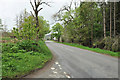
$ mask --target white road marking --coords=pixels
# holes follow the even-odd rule
[[[57,62],[55,62],[55,64],[60,64]]]
[[[50,68],[53,70],[56,68],[52,67]]]
[[[62,65],[57,65],[60,67]]]
[[[57,74],[57,72],[53,71],[53,73]]]
[[[66,72],[63,73],[66,74]]]
[[[72,78],[70,76],[66,75],[67,78]]]

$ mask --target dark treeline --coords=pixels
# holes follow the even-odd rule
[[[115,51],[120,51],[120,17],[120,2],[82,2],[78,5],[77,6],[77,2],[71,2],[70,5],[65,6],[59,10],[59,12],[54,15],[53,14],[53,19],[54,17],[55,21],[62,21],[63,23],[63,28],[61,32],[61,36],[62,42],[65,42],[78,43],[85,46],[104,49]],[[72,7],[73,5],[74,7],[74,8]]]

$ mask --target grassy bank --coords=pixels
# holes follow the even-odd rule
[[[43,41],[36,42],[32,41],[21,41],[23,42],[14,43],[10,44],[12,43],[4,43],[2,46],[3,50],[2,48],[3,55],[2,53],[2,77],[7,78],[5,77],[10,78],[12,78],[19,77],[23,75],[27,74],[31,71],[39,68],[43,68],[46,62],[47,62],[52,59],[52,55],[48,48]]]
[[[11,40],[13,38],[7,37],[2,37],[1,40]]]
[[[86,49],[86,50],[94,51],[94,52],[102,53],[103,54],[111,55],[112,56],[118,57],[119,56],[120,57],[120,52],[113,52],[108,50],[99,49],[99,48],[91,48],[81,45],[75,43],[62,43],[62,44],[69,45],[69,46],[77,47],[77,48]],[[61,43],[61,42],[60,42]]]

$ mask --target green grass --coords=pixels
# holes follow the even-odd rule
[[[117,57],[120,56],[120,52],[113,52],[108,50],[104,50],[99,48],[90,48],[82,45],[76,44],[76,43],[62,43],[62,44],[69,45],[69,46],[73,46],[78,48],[81,48],[81,49],[86,49],[86,50],[94,51],[95,52],[106,54]],[[61,42],[60,42],[61,43]]]
[[[14,53],[11,53],[3,54],[2,57],[3,55],[2,64],[3,62],[2,67],[2,76],[5,77],[12,78],[17,76],[21,76],[28,73],[33,70],[38,68],[42,68],[48,60],[50,60],[52,56],[51,55],[49,56],[45,55],[41,53],[34,52],[33,54],[28,53],[22,54],[24,53],[16,53],[18,54]]]
[[[13,38],[7,37],[2,37],[0,40],[11,40]]]
[[[25,52],[21,53],[23,52],[12,53],[10,50],[6,52],[6,51],[4,51],[5,49],[3,50],[4,52],[3,51],[2,58],[2,77],[5,78],[13,78],[22,76],[26,74],[27,74],[33,70],[40,68],[43,68],[46,63],[47,62],[51,60],[52,59],[52,55],[50,51],[43,41],[39,41],[37,46],[33,45],[32,46],[32,47],[35,46],[35,49],[39,49],[39,51],[29,51]],[[6,48],[8,49],[12,49],[8,47],[8,46],[12,47],[10,46],[13,46],[9,44],[9,45],[8,44]],[[23,46],[23,42],[21,46],[21,43],[18,48],[20,47],[21,49]],[[24,46],[28,47],[31,45],[27,46],[25,44],[27,43],[24,43]],[[15,44],[13,45],[17,47],[17,44]],[[4,49],[5,47],[7,45],[4,45]]]

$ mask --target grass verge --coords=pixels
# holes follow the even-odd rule
[[[5,47],[1,50],[3,51],[2,58],[2,77],[5,78],[14,78],[18,77],[18,78],[26,74],[27,74],[33,70],[40,68],[43,68],[46,63],[50,60],[52,59],[52,55],[50,51],[43,41],[39,41],[38,43],[29,42],[32,44],[27,45],[29,44],[25,41],[21,42],[17,44],[10,44],[6,43],[8,44],[3,44],[4,46],[2,47]]]
[[[8,37],[4,37],[0,38],[0,40],[12,40],[12,38]]]
[[[71,46],[79,48],[88,50],[100,53],[109,55],[117,57],[120,57],[120,52],[113,52],[108,50],[104,50],[99,48],[91,48],[81,45],[74,43],[67,43],[63,42],[65,43],[59,42],[60,43]]]

